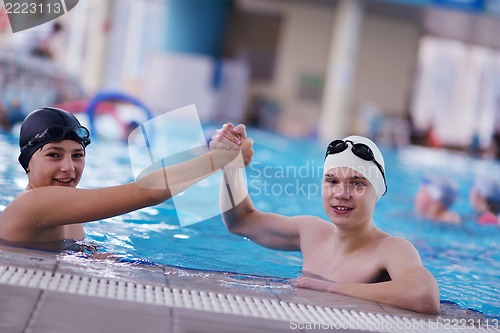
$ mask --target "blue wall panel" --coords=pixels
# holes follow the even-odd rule
[[[168,0],[166,20],[166,40],[165,49],[169,51],[207,55],[216,57],[220,56],[230,4],[229,0]]]

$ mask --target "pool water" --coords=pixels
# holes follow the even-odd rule
[[[374,216],[375,224],[388,233],[408,239],[418,250],[426,267],[433,273],[439,283],[442,301],[456,303],[461,307],[477,310],[490,317],[500,318],[500,227],[475,225],[472,209],[468,201],[468,192],[475,176],[472,171],[486,169],[499,175],[500,166],[490,161],[474,159],[461,154],[415,147],[408,147],[399,150],[383,149],[386,165],[388,192],[378,203]],[[85,224],[87,238],[103,247],[103,251],[110,251],[129,259],[192,268],[281,277],[298,277],[302,261],[300,253],[268,250],[240,237],[227,233],[220,216],[185,227],[180,227],[173,201],[102,221]],[[257,209],[286,215],[309,214],[327,218],[321,207],[321,177],[324,148],[313,140],[292,140],[250,128],[249,135],[255,139],[255,154],[252,164],[246,169],[249,192]],[[459,196],[452,208],[465,217],[465,222],[458,226],[439,224],[417,218],[413,213],[413,196],[423,175],[436,172],[449,176],[459,183]],[[127,146],[121,142],[95,140],[88,148],[87,166],[80,186],[87,188],[114,185],[133,180]],[[0,211],[26,186],[26,176],[17,162],[18,149],[16,137],[0,133],[0,184],[1,188]],[[215,128],[205,127],[208,138]]]

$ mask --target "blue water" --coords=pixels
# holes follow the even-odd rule
[[[492,226],[475,225],[467,196],[476,171],[485,169],[498,174],[500,166],[490,161],[476,160],[461,154],[415,147],[397,150],[383,149],[389,188],[387,194],[378,202],[374,217],[375,223],[384,231],[407,238],[418,250],[426,267],[434,274],[439,284],[442,301],[453,302],[464,308],[474,309],[492,317],[500,317],[500,244],[500,228]],[[228,233],[219,216],[187,227],[180,227],[173,201],[169,200],[163,204],[99,222],[85,224],[87,238],[103,246],[104,250],[119,254],[128,259],[146,259],[153,262],[184,267],[280,277],[295,277],[299,275],[302,260],[299,253],[274,251],[263,248],[245,239]],[[252,164],[246,169],[249,192],[257,209],[289,215],[304,214],[318,215],[326,218],[321,206],[320,189],[323,148],[313,141],[287,139],[257,130],[250,130],[249,134],[255,139],[255,154]],[[459,183],[459,198],[452,208],[466,218],[461,226],[442,225],[417,218],[412,211],[413,196],[417,189],[421,178],[428,173],[441,173],[453,178]],[[85,188],[113,185],[133,180],[126,144],[111,141],[96,142],[88,147],[87,166],[80,186]],[[18,152],[15,137],[0,134],[0,212],[26,185],[26,176],[16,160]],[[207,136],[214,129],[206,128]]]

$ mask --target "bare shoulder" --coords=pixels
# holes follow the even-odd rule
[[[30,221],[29,217],[33,215],[30,209],[30,197],[25,191],[17,196],[14,200],[7,205],[0,216],[0,238],[10,239],[23,233],[29,228]]]
[[[45,202],[51,199],[51,194],[50,190],[39,191],[38,188],[35,192],[35,190],[26,191],[22,192],[9,203],[5,208],[4,213],[8,215],[19,216],[30,214],[32,214],[33,207],[37,207],[40,201]]]
[[[29,202],[33,199],[30,195],[29,192],[22,192],[9,203],[4,210],[2,215],[8,218],[11,216],[16,216],[23,215],[29,207]]]
[[[39,223],[34,223],[46,215],[47,211],[56,212],[63,207],[74,208],[76,205],[63,204],[63,200],[68,196],[64,194],[73,189],[50,186],[42,187],[22,192],[13,199],[5,209],[2,215],[6,216],[3,220],[7,223],[14,223],[17,229],[26,227],[33,228],[38,228],[43,226]],[[64,193],[58,193],[64,191]]]
[[[387,255],[383,256],[388,259],[392,262],[397,262],[404,261],[407,263],[411,263],[420,264],[421,262],[420,256],[417,250],[410,241],[404,238],[395,236],[387,235],[389,236],[384,238],[380,241],[378,249]]]
[[[393,249],[414,249],[414,246],[406,239],[405,238],[396,236],[388,235],[388,236],[382,239],[381,240],[381,244],[385,247],[389,247]]]
[[[327,235],[334,230],[333,224],[319,217],[315,216],[297,216],[293,218],[295,218],[297,222],[299,232],[302,238],[308,238],[312,236],[316,238],[320,235],[328,236]]]
[[[27,217],[35,215],[35,208],[40,200],[49,198],[51,197],[46,195],[42,196],[39,196],[35,193],[31,193],[34,191],[26,191],[21,193],[16,197],[7,205],[2,214],[4,223],[14,222],[18,224],[28,220]]]

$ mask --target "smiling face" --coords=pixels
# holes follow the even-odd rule
[[[354,225],[360,223],[364,223],[371,222],[373,213],[377,199],[376,193],[373,187],[367,179],[360,173],[350,168],[344,167],[332,168],[327,171],[324,176],[322,190],[322,199],[323,207],[327,215],[335,225]]]
[[[68,140],[57,142],[52,142],[45,145],[39,150],[34,153],[29,163],[28,170],[29,188],[33,188],[45,186],[59,186],[76,187],[81,178],[85,164],[85,152],[81,144],[75,141]]]

